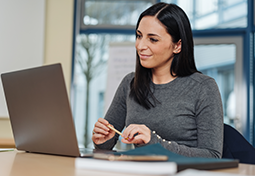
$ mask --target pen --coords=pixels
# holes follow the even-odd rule
[[[106,126],[120,135],[122,136],[122,133],[117,130],[113,127],[109,125]]]
[[[120,135],[122,136],[122,133],[121,132],[117,130],[113,127],[109,125],[106,126]],[[128,138],[124,138],[127,140],[128,140]]]

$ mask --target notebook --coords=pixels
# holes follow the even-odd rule
[[[23,150],[29,152],[70,156],[79,157],[91,157],[93,154],[93,149],[83,149],[82,154],[79,149],[78,145],[74,123],[66,88],[61,64],[54,64],[22,70],[1,74],[2,82],[9,115],[14,137],[16,148],[19,150]]]

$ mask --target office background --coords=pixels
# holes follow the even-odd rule
[[[0,61],[10,67],[1,64],[0,72],[59,62],[63,65],[66,83],[70,97],[79,145],[92,146],[91,140],[83,140],[90,139],[93,125],[98,118],[103,116],[107,108],[105,98],[107,91],[107,74],[109,77],[109,60],[113,59],[110,53],[120,46],[124,46],[132,51],[132,45],[135,41],[134,26],[140,13],[158,0],[39,0],[25,0],[21,2],[14,0],[8,2],[1,0],[0,14],[1,22],[4,28],[0,27],[0,39]],[[215,79],[219,86],[223,100],[224,110],[224,122],[236,127],[254,146],[253,78],[254,42],[254,0],[164,0],[164,2],[175,3],[181,6],[189,16],[194,34],[196,63],[199,70]],[[7,113],[1,113],[0,118],[0,137],[12,137],[9,120]],[[126,61],[120,54],[118,60]],[[127,55],[133,60],[132,52]],[[90,60],[92,65],[88,66]]]

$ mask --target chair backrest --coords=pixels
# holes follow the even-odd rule
[[[224,139],[223,150],[223,154],[222,158],[238,159],[240,163],[253,164],[255,164],[255,149],[239,132],[235,129],[229,125],[225,124],[224,125]]]

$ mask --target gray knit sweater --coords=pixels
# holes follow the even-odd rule
[[[117,90],[111,105],[108,110],[105,119],[117,129],[121,131],[130,124],[145,124],[151,131],[151,139],[149,143],[144,145],[159,143],[165,148],[175,153],[191,157],[210,157],[221,158],[222,154],[223,140],[223,114],[221,98],[217,85],[213,79],[205,75],[199,73],[195,73],[186,77],[178,77],[169,83],[157,85],[151,82],[153,94],[160,103],[157,103],[155,107],[148,110],[137,103],[131,98],[129,97],[130,89],[130,82],[134,77],[134,73],[129,73],[122,81]],[[117,134],[113,138],[100,145],[96,145],[96,148],[105,149],[112,149],[118,140],[119,135]]]

